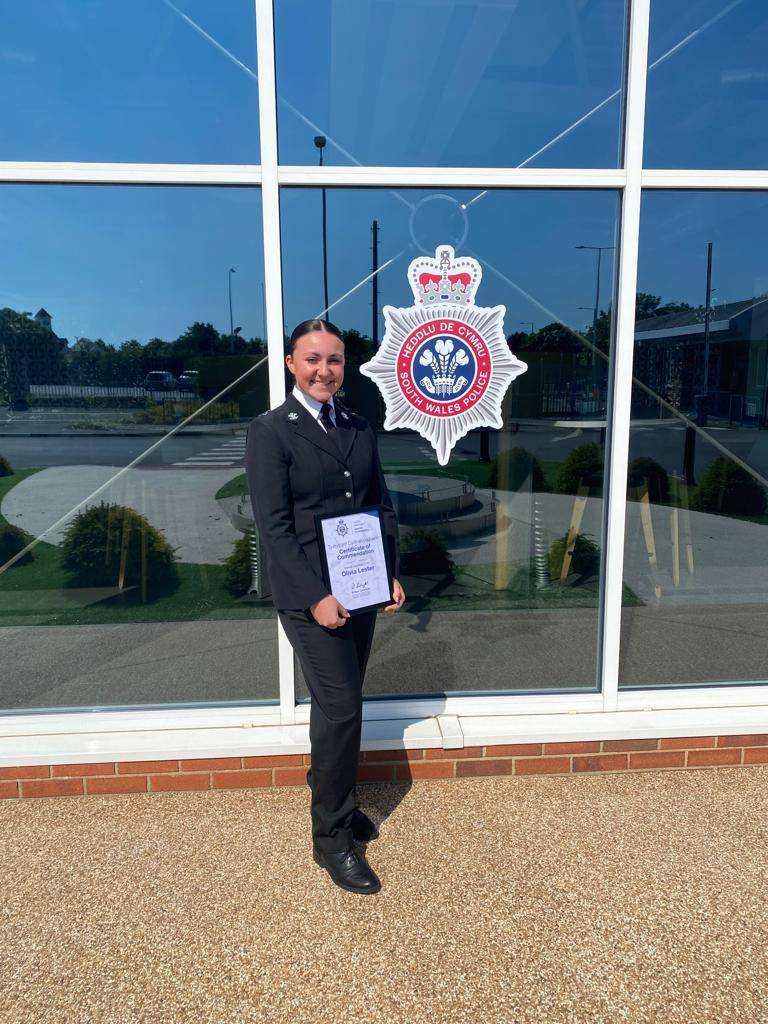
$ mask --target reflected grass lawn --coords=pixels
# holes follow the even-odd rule
[[[175,592],[144,603],[131,591],[112,596],[109,592],[69,587],[57,547],[41,543],[35,548],[35,561],[9,570],[0,577],[0,626],[39,625],[80,625],[225,619],[259,619],[273,617],[271,601],[236,600],[225,588],[223,566],[178,564],[179,586]],[[552,585],[537,590],[531,573],[523,569],[514,574],[507,587],[497,590],[492,579],[495,566],[473,567],[473,573],[459,570],[451,576],[439,575],[404,576],[403,583],[408,595],[405,610],[415,613],[424,611],[542,609],[598,607],[599,587],[596,579],[569,586]],[[625,586],[624,605],[638,605],[643,603]],[[488,580],[477,575],[478,570],[487,572]]]
[[[226,483],[216,492],[215,497],[216,500],[229,497],[239,497],[244,494],[248,493],[247,477],[244,472]]]
[[[71,586],[61,564],[61,553],[58,547],[42,541],[32,549],[32,562],[15,565],[0,574],[0,626],[27,625],[80,625],[192,620],[269,618],[275,614],[270,601],[237,600],[226,590],[224,565],[202,565],[178,563],[179,587],[173,592],[143,603],[137,593],[127,590],[121,594],[107,588],[80,588]],[[10,476],[0,478],[0,502],[12,487],[39,470],[23,469]],[[6,521],[0,514],[0,522]]]
[[[448,477],[455,479],[465,479],[475,487],[485,489],[490,487],[489,480],[491,469],[491,464],[477,461],[462,461],[445,467],[435,463],[393,463],[385,465],[385,472],[392,475],[407,474],[414,474],[428,476]],[[549,489],[555,491],[557,475],[561,465],[560,461],[539,460],[539,464],[542,468]]]
[[[444,467],[434,462],[387,463],[384,468],[387,475],[413,475],[443,477],[455,479],[466,479],[477,488],[489,489],[490,464],[477,461],[463,461]],[[214,497],[218,499],[246,494],[248,490],[246,474],[242,473],[234,478],[221,487]],[[539,460],[549,487],[553,492],[556,488],[556,478],[562,462]]]
[[[105,588],[88,589],[71,587],[61,565],[61,555],[58,548],[41,542],[34,550],[34,560],[28,564],[15,566],[0,576],[0,626],[21,625],[78,625],[228,619],[256,619],[273,617],[271,601],[236,600],[225,588],[223,566],[178,563],[179,587],[173,592],[142,603],[139,595],[130,589],[120,594]]]
[[[412,612],[448,610],[535,609],[597,608],[599,604],[599,582],[596,576],[582,581],[572,579],[563,584],[554,582],[542,587],[537,586],[534,566],[523,564],[512,567],[509,578],[497,589],[496,564],[472,565],[471,571],[459,568],[450,576],[440,574],[405,577],[403,582],[408,598],[406,608]],[[626,584],[623,589],[623,605],[628,606],[641,606],[643,602]]]
[[[39,625],[76,625],[271,618],[275,614],[270,600],[237,599],[226,590],[224,566],[177,563],[179,582],[177,590],[144,603],[135,589],[119,593],[116,588],[79,588],[71,586],[62,566],[59,547],[40,541],[33,550],[33,560],[0,573],[0,626]],[[403,576],[403,584],[408,595],[405,610],[412,612],[458,610],[596,608],[599,602],[599,585],[596,577],[537,588],[533,566],[524,563],[510,567],[509,580],[497,581],[495,563],[456,569],[452,574]],[[15,485],[38,470],[30,468],[0,479],[0,500]],[[241,493],[244,474],[224,486],[216,497]],[[624,588],[624,605],[643,604],[631,590]],[[450,476],[449,470],[432,466],[435,476]],[[487,465],[476,463],[474,472],[487,472]],[[411,466],[401,468],[402,473],[411,471]]]

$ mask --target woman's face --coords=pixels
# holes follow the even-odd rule
[[[293,353],[286,356],[286,364],[300,390],[322,403],[327,402],[342,385],[344,377],[344,343],[334,335],[323,331],[313,331],[300,337],[295,345]]]

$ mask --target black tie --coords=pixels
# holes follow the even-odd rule
[[[324,403],[321,408],[321,412],[320,419],[329,436],[338,447],[338,441],[335,426],[331,418],[331,407],[329,403]]]

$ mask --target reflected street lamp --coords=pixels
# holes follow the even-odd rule
[[[230,326],[229,338],[230,340],[230,352],[234,353],[233,313],[232,306],[232,289],[231,284],[232,278],[232,274],[236,272],[235,268],[229,268],[228,275],[229,312]]]
[[[578,306],[577,309],[580,310],[593,312],[594,308],[594,307],[590,306],[588,307],[582,306]],[[584,328],[585,332],[585,334],[588,329],[588,326]],[[593,333],[594,331],[594,321],[593,323]]]
[[[600,276],[602,251],[614,250],[616,246],[602,246],[578,245],[574,248],[581,250],[593,250],[598,252],[596,271],[596,294],[593,315],[593,333],[591,359],[593,367],[596,362],[596,356],[595,349],[597,342],[597,321],[599,312],[600,292]]]
[[[328,322],[328,308],[329,304],[328,289],[327,252],[327,225],[326,192],[325,185],[322,188],[322,227],[323,261],[324,297],[325,322]],[[323,150],[326,144],[326,137],[322,135],[314,136],[314,144],[319,151],[319,166],[323,167]]]

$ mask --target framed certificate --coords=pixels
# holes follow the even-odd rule
[[[392,603],[391,570],[379,506],[371,506],[340,515],[316,515],[318,539],[323,567],[324,579],[331,593],[350,614],[357,614]]]

